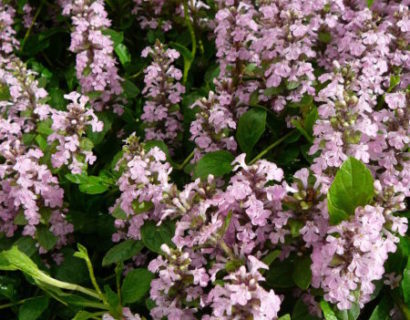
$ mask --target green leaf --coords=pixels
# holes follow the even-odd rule
[[[126,276],[123,282],[121,289],[123,302],[127,304],[133,303],[140,300],[149,292],[151,280],[155,277],[152,273],[145,269],[139,268],[140,269],[135,269],[129,272]]]
[[[185,60],[191,64],[194,58],[190,50],[181,44],[180,43],[172,42],[171,41],[170,46],[175,49],[180,53],[184,60]]]
[[[390,78],[390,84],[388,89],[387,92],[391,92],[400,82],[401,80],[400,75],[391,75]]]
[[[145,201],[140,203],[135,201],[132,203],[132,207],[135,214],[138,214],[149,211],[150,210],[154,207],[154,204],[151,202]]]
[[[24,304],[20,306],[18,315],[18,319],[21,320],[35,320],[39,318],[43,312],[47,309],[48,305],[48,297],[44,296],[39,296],[41,297],[36,297],[28,300],[24,302]]]
[[[77,313],[76,314],[72,320],[85,320],[92,319],[96,316],[95,315],[89,312],[82,310]]]
[[[299,87],[300,85],[300,83],[296,81],[287,81],[286,87],[288,91],[289,90],[290,91],[295,89]]]
[[[285,261],[280,261],[274,260],[269,267],[269,270],[266,270],[264,274],[267,283],[269,287],[274,288],[289,288],[294,287],[295,284],[292,276],[293,270],[293,261],[289,261],[289,259],[283,260]]]
[[[305,119],[304,124],[305,129],[308,133],[311,137],[313,133],[313,127],[316,122],[318,118],[318,112],[316,107],[314,105],[312,109],[309,113],[308,113]]]
[[[140,89],[131,81],[127,79],[123,82],[123,88],[126,96],[131,99],[137,97],[140,92]]]
[[[102,264],[103,266],[107,266],[111,264],[118,263],[127,260],[131,258],[140,252],[143,247],[143,243],[140,241],[130,239],[115,245],[106,253],[103,259]]]
[[[4,257],[3,253],[0,252],[0,270],[5,271],[12,271],[19,270],[16,267],[9,263],[9,261]]]
[[[303,289],[307,289],[310,285],[312,276],[311,269],[311,261],[310,257],[304,257],[295,261],[295,266],[292,275],[292,277],[295,283],[299,288]]]
[[[282,93],[284,89],[282,85],[281,85],[277,87],[271,87],[264,90],[264,92],[263,92],[265,96],[270,97],[276,96]]]
[[[47,250],[51,250],[56,244],[57,242],[57,238],[48,228],[44,226],[41,226],[37,228],[36,236],[37,234],[37,239],[39,243],[43,248]]]
[[[338,320],[338,319],[332,308],[330,306],[327,301],[322,300],[320,303],[320,306],[323,312],[324,316],[326,320]]]
[[[109,186],[112,182],[110,178],[102,174],[99,176],[90,176],[75,174],[77,175],[71,174],[66,174],[65,176],[69,181],[80,185],[79,188],[81,192],[94,195],[103,193],[109,189]]]
[[[372,4],[373,6],[374,0],[367,0],[367,4],[368,8],[371,8]]]
[[[222,151],[211,152],[204,155],[198,162],[194,169],[194,178],[200,178],[205,179],[211,174],[217,177],[222,176],[231,172],[233,168],[231,164],[234,160],[234,156],[227,151],[220,150]]]
[[[97,179],[89,179],[86,184],[80,184],[79,189],[81,192],[92,195],[100,194],[106,192],[109,188],[107,185],[101,184],[101,181]]]
[[[29,257],[34,255],[37,251],[36,245],[36,241],[31,237],[21,237],[14,243],[15,247],[16,245],[20,251],[24,253]]]
[[[373,177],[369,169],[360,161],[351,157],[346,160],[338,171],[334,180],[330,188],[327,196],[328,202],[328,209],[330,217],[330,221],[333,225],[337,224],[353,215],[357,207],[369,204],[374,195]]]
[[[122,318],[121,306],[120,303],[118,295],[113,291],[109,285],[105,285],[104,287],[105,295],[110,306],[110,310],[112,315],[119,319]]]
[[[170,222],[163,222],[161,225],[157,226],[154,222],[150,221],[145,221],[145,222],[141,229],[141,236],[145,246],[150,250],[159,254],[162,254],[161,245],[165,243],[170,247],[174,247],[172,240],[171,240],[174,235],[175,230],[175,226]]]
[[[62,281],[68,281],[73,283],[82,284],[87,282],[89,278],[88,270],[83,262],[74,256],[74,250],[70,248],[65,249],[64,260],[58,267],[56,271],[56,278]]]
[[[331,34],[329,33],[331,32],[325,31],[320,31],[318,35],[318,38],[320,42],[327,44],[331,42],[332,38]]]
[[[336,309],[335,312],[336,315],[339,320],[355,320],[359,317],[360,313],[360,308],[358,304],[357,303],[353,303],[351,309],[347,310],[340,310]]]
[[[7,85],[1,84],[0,85],[0,101],[7,101],[11,97],[10,94],[9,87]]]
[[[274,261],[280,256],[281,252],[281,250],[276,250],[272,251],[263,258],[262,261],[263,262],[268,266],[270,266],[273,262]]]
[[[404,301],[408,304],[410,305],[410,259],[409,257],[406,268],[404,269],[403,276],[401,283],[401,287],[403,292]]]
[[[121,43],[117,45],[114,50],[117,55],[119,59],[121,64],[124,66],[131,62],[131,55],[128,49],[124,44]]]
[[[277,320],[291,320],[291,318],[289,314],[286,314],[282,316]]]
[[[123,42],[124,36],[123,32],[118,32],[112,29],[106,29],[101,32],[105,35],[109,35],[111,39],[113,42],[113,46],[114,48],[122,42]]]
[[[252,150],[263,134],[265,130],[266,122],[266,111],[258,108],[253,108],[243,114],[239,120],[238,126],[236,134],[236,138],[240,147],[245,153],[249,154]]]
[[[125,220],[127,217],[127,215],[121,208],[119,204],[113,211],[112,214],[113,217],[118,219]]]
[[[370,320],[389,320],[390,318],[389,314],[391,309],[393,308],[393,304],[390,298],[386,295],[385,295],[373,311],[369,319]]]

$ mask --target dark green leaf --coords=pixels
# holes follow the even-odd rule
[[[263,134],[265,130],[266,122],[266,111],[261,109],[253,108],[243,114],[239,120],[238,126],[236,134],[236,138],[240,147],[245,153],[249,154],[252,150]]]
[[[106,253],[103,259],[102,264],[104,266],[108,266],[108,265],[120,262],[127,260],[131,258],[140,252],[143,247],[143,243],[141,241],[133,240],[129,239],[114,246]]]
[[[60,280],[74,283],[78,284],[82,284],[87,282],[89,278],[88,271],[86,265],[79,259],[73,256],[74,250],[68,248],[64,256],[64,261],[58,267],[56,273],[56,278]]]
[[[125,93],[127,97],[132,99],[133,98],[137,97],[140,91],[140,89],[131,81],[127,79],[123,82],[123,88]]]
[[[112,315],[119,319],[122,318],[121,306],[120,303],[118,295],[113,291],[109,285],[105,285],[104,287],[105,295],[110,306],[110,310]]]
[[[391,300],[388,296],[384,296],[376,307],[373,311],[369,319],[370,320],[389,320],[390,318],[390,314],[389,316],[390,311],[393,307],[393,304]]]
[[[403,278],[401,282],[401,286],[403,293],[404,301],[408,304],[410,305],[410,259],[409,257],[406,268],[404,270],[403,274]]]
[[[295,284],[292,277],[293,270],[293,266],[292,262],[288,260],[280,261],[280,262],[276,260],[269,266],[269,270],[266,270],[264,274],[267,283],[269,287],[274,288],[289,288],[294,286]]]
[[[48,228],[44,226],[41,226],[37,228],[37,232],[36,233],[39,244],[46,250],[50,250],[54,247],[57,242],[57,238]]]
[[[320,31],[318,37],[319,41],[326,44],[330,43],[332,39],[332,37],[330,33],[331,32],[325,31]]]
[[[44,296],[39,296],[41,297],[36,297],[28,300],[24,302],[25,303],[21,305],[19,309],[18,319],[21,320],[34,320],[38,319],[48,306],[48,297]]]
[[[104,35],[109,35],[111,39],[113,42],[113,47],[115,47],[121,43],[122,41],[123,43],[124,36],[123,32],[118,32],[112,29],[107,29],[103,30],[103,32]]]
[[[292,277],[295,283],[299,288],[303,289],[307,289],[310,285],[312,275],[311,270],[311,261],[310,257],[304,257],[295,261],[295,266],[293,272]]]
[[[373,177],[369,169],[360,161],[351,157],[347,160],[346,160],[338,171],[334,180],[330,188],[327,196],[328,202],[328,209],[330,217],[330,222],[333,224],[337,224],[354,214],[356,208],[370,203],[374,195]]]
[[[155,277],[152,273],[145,269],[139,268],[141,269],[135,269],[130,271],[126,276],[123,282],[121,289],[122,294],[123,302],[127,304],[133,303],[140,300],[149,292],[151,280]]]
[[[215,152],[211,152],[204,155],[198,162],[194,170],[194,174],[195,178],[200,178],[205,179],[211,174],[215,176],[215,177],[219,177],[229,173],[232,171],[232,166],[231,164],[234,159],[233,155],[227,151],[217,151]]]
[[[175,226],[170,222],[163,222],[160,226],[156,226],[155,222],[149,221],[145,221],[145,222],[141,229],[141,236],[145,246],[150,250],[157,253],[162,254],[161,245],[165,243],[170,247],[173,247],[172,237],[174,236]]]

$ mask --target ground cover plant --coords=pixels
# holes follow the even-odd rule
[[[171,319],[299,320],[410,319],[410,245],[407,202],[410,194],[410,58],[409,51],[410,29],[410,0],[0,0],[0,319],[39,320],[43,319],[108,320]]]

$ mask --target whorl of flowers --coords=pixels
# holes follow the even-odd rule
[[[263,320],[276,319],[280,309],[281,299],[275,294],[273,290],[266,291],[259,283],[265,280],[258,269],[268,269],[267,265],[263,263],[253,256],[248,256],[248,267],[242,266],[235,272],[228,275],[224,278],[225,282],[223,286],[218,285],[212,289],[208,296],[208,301],[211,302],[212,309],[212,315],[204,317],[204,319],[214,320],[219,319],[259,319]]]
[[[47,138],[49,143],[57,142],[56,150],[52,155],[51,160],[54,168],[59,168],[64,165],[67,165],[73,174],[81,174],[84,170],[87,164],[93,164],[96,159],[92,152],[92,142],[86,138],[81,137],[85,134],[86,127],[91,127],[92,132],[101,132],[103,129],[103,124],[94,113],[92,109],[87,109],[88,97],[83,96],[76,92],[73,92],[63,97],[71,101],[68,105],[66,111],[53,110],[51,115],[52,123],[51,128],[54,132]]]
[[[166,161],[166,154],[157,147],[154,147],[146,152],[144,145],[139,143],[139,139],[135,135],[131,135],[126,141],[126,145],[123,150],[124,153],[122,158],[117,164],[117,169],[122,173],[117,183],[122,195],[117,199],[115,204],[110,211],[116,217],[115,224],[118,230],[113,236],[114,242],[124,238],[140,239],[140,229],[146,220],[161,221],[163,205],[162,200],[165,192],[169,192],[172,186],[169,182],[169,175],[172,169]]]
[[[23,24],[25,28],[30,28],[34,20],[33,11],[33,7],[28,3],[26,3],[23,7],[23,13],[24,11],[23,20]]]
[[[132,13],[136,15],[138,19],[141,29],[156,29],[160,26],[163,31],[169,31],[172,27],[171,21],[162,19],[161,16],[163,16],[163,9],[166,3],[166,0],[133,0],[135,4]]]
[[[9,98],[0,102],[0,228],[0,232],[9,237],[13,236],[19,225],[24,225],[23,234],[37,239],[39,227],[48,229],[57,239],[56,244],[57,248],[67,243],[67,235],[73,232],[73,226],[66,221],[63,206],[63,190],[59,185],[58,179],[54,177],[46,165],[40,162],[44,155],[40,148],[34,145],[25,143],[25,136],[35,131],[37,122],[49,118],[50,106],[43,103],[43,99],[47,96],[47,92],[39,86],[34,73],[28,70],[24,64],[16,57],[12,56],[5,59],[0,55],[0,86],[8,92]],[[41,252],[47,251],[46,248],[40,248]]]
[[[319,93],[316,100],[321,103],[318,109],[319,119],[314,128],[315,141],[311,149],[311,155],[320,150],[320,156],[316,157],[311,168],[316,176],[320,177],[325,193],[333,178],[335,171],[348,157],[352,156],[368,164],[377,180],[375,184],[378,196],[374,205],[356,209],[356,215],[349,220],[328,228],[325,238],[315,243],[309,242],[313,247],[312,261],[313,285],[325,289],[325,299],[337,305],[339,309],[349,309],[354,301],[362,306],[369,301],[375,287],[372,281],[381,279],[384,272],[384,263],[387,259],[388,253],[395,251],[398,240],[395,234],[404,235],[407,229],[407,221],[403,218],[394,217],[391,213],[405,209],[405,197],[409,195],[409,159],[407,151],[409,143],[409,106],[407,94],[401,89],[405,83],[393,84],[392,79],[402,69],[404,82],[408,72],[408,54],[401,54],[401,45],[408,40],[401,36],[401,30],[396,30],[397,37],[389,37],[392,28],[397,28],[397,24],[393,27],[391,21],[401,20],[407,11],[399,5],[388,7],[395,10],[384,12],[380,6],[380,13],[388,16],[380,21],[368,8],[335,4],[329,9],[336,21],[328,26],[337,28],[332,32],[333,39],[324,55],[328,59],[338,59],[332,64],[323,58],[322,62],[330,70],[318,78],[325,86]],[[304,239],[308,233],[314,235],[316,239],[318,224],[312,224],[305,232]],[[337,30],[345,30],[338,34]]]
[[[135,5],[132,11],[133,14],[136,15],[141,29],[151,29],[155,30],[160,28],[163,32],[167,32],[174,28],[174,24],[176,23],[176,15],[179,19],[179,22],[184,21],[184,9],[183,4],[179,2],[160,0],[133,0]],[[208,10],[210,7],[205,2],[198,0],[191,0],[187,2],[187,8],[189,13],[189,17],[195,25],[209,29],[213,24],[214,22],[200,16],[199,11],[203,9]]]
[[[338,225],[328,229],[326,238],[323,244],[315,246],[312,255],[312,286],[321,287],[325,290],[325,300],[337,304],[338,308],[342,310],[351,308],[351,304],[358,301],[361,307],[370,300],[371,296],[375,289],[373,281],[382,279],[384,272],[384,264],[390,252],[394,252],[399,239],[391,234],[384,226],[386,222],[382,207],[365,206],[367,207],[357,209],[354,217],[348,221],[344,221]],[[406,226],[401,231],[401,235],[405,234]]]
[[[162,219],[176,219],[176,229],[173,241],[177,248],[173,249],[165,245],[161,248],[165,253],[165,258],[159,257],[151,262],[149,268],[152,272],[159,273],[159,279],[152,281],[151,296],[158,306],[152,310],[151,315],[156,319],[166,316],[170,319],[186,318],[194,319],[199,307],[211,306],[213,311],[210,319],[229,319],[239,312],[243,312],[261,319],[275,319],[280,306],[280,300],[272,290],[268,292],[259,285],[264,279],[257,270],[261,268],[266,269],[266,265],[250,254],[262,255],[259,251],[271,243],[283,242],[286,232],[281,231],[281,227],[285,225],[288,218],[286,213],[281,212],[281,199],[285,194],[284,187],[277,185],[265,186],[269,182],[281,182],[284,173],[273,164],[267,161],[260,161],[250,167],[244,163],[244,154],[235,159],[237,174],[232,178],[227,190],[223,191],[219,182],[211,177],[206,181],[197,180],[187,185],[181,192],[172,190],[163,199],[164,207]],[[223,287],[217,284],[218,272],[225,269],[230,273],[223,278],[227,281]],[[207,257],[213,257],[217,260],[213,266],[206,265]],[[230,268],[231,263],[248,264],[249,270],[244,265]],[[211,287],[210,291],[204,289]],[[205,292],[210,292],[206,297]]]
[[[145,134],[146,140],[162,140],[171,144],[176,144],[182,130],[182,116],[179,110],[179,104],[181,100],[181,96],[185,91],[185,87],[179,82],[182,77],[181,71],[173,66],[174,61],[179,58],[180,54],[175,49],[166,49],[158,40],[152,48],[148,47],[142,51],[142,57],[150,56],[153,61],[145,70],[145,79],[144,77],[145,87],[142,93],[146,96],[146,101],[144,107],[144,111],[141,118],[146,123]]]
[[[104,1],[100,0],[62,0],[63,14],[71,16],[74,30],[71,35],[71,44],[69,49],[76,54],[76,73],[82,88],[84,94],[96,92],[100,93],[99,99],[91,102],[97,111],[101,111],[106,105],[111,100],[122,93],[121,79],[118,74],[117,63],[113,55],[114,50],[112,41],[108,35],[103,34],[103,30],[110,27],[111,23],[107,16],[107,13],[104,7]],[[118,104],[114,102],[113,108],[114,112],[121,113],[123,108]]]
[[[318,43],[318,34],[323,22],[320,14],[324,8],[326,1],[288,1],[263,1],[258,9],[259,13],[257,18],[258,32],[251,45],[252,50],[258,55],[261,63],[269,66],[262,71],[265,80],[261,82],[261,89],[259,93],[259,99],[263,101],[269,100],[273,109],[278,112],[283,110],[288,102],[299,102],[305,94],[314,95],[315,91],[313,84],[315,78],[311,61],[316,57],[315,47]],[[275,87],[278,94],[272,95],[263,89],[271,90]]]
[[[208,98],[203,98],[195,102],[195,104],[191,107],[198,107],[198,112],[195,119],[191,124],[190,130],[191,136],[191,140],[195,142],[196,146],[194,160],[198,160],[205,153],[224,149],[234,151],[237,149],[237,144],[233,136],[233,132],[236,128],[236,121],[229,109],[231,97],[229,95],[225,96],[216,94],[211,91],[208,96]]]
[[[18,46],[18,42],[15,37],[15,31],[12,27],[14,20],[15,11],[14,8],[7,4],[5,4],[3,0],[1,0],[0,3],[0,54],[10,54]]]

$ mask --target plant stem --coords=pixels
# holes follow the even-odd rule
[[[26,32],[21,45],[20,52],[23,52],[24,47],[27,40],[38,17],[45,3],[45,1],[41,1],[41,2],[37,10],[29,27]]]
[[[189,31],[191,38],[192,46],[192,50],[191,52],[192,56],[192,60],[190,61],[184,60],[185,62],[184,67],[183,84],[185,84],[186,83],[190,67],[191,67],[192,63],[192,62],[195,58],[196,52],[196,45],[197,47],[196,41],[196,37],[195,32],[190,19],[188,9],[188,0],[184,0],[183,3],[184,11],[184,15],[185,21]]]
[[[30,299],[25,299],[15,302],[2,305],[0,305],[0,310],[3,309],[9,308],[15,306],[25,303],[25,302]]]
[[[87,268],[88,268],[91,281],[94,287],[100,298],[103,302],[104,304],[108,305],[108,303],[97,282],[95,276],[93,268],[91,261],[87,255],[84,260],[86,261]]]
[[[175,169],[179,170],[183,170],[184,168],[193,157],[194,155],[194,149],[181,164],[177,164],[175,165]]]
[[[296,130],[292,130],[284,136],[274,142],[261,152],[253,159],[250,161],[249,165],[255,164],[254,163],[265,155],[271,150],[282,143],[285,140],[292,135],[295,131]]]

